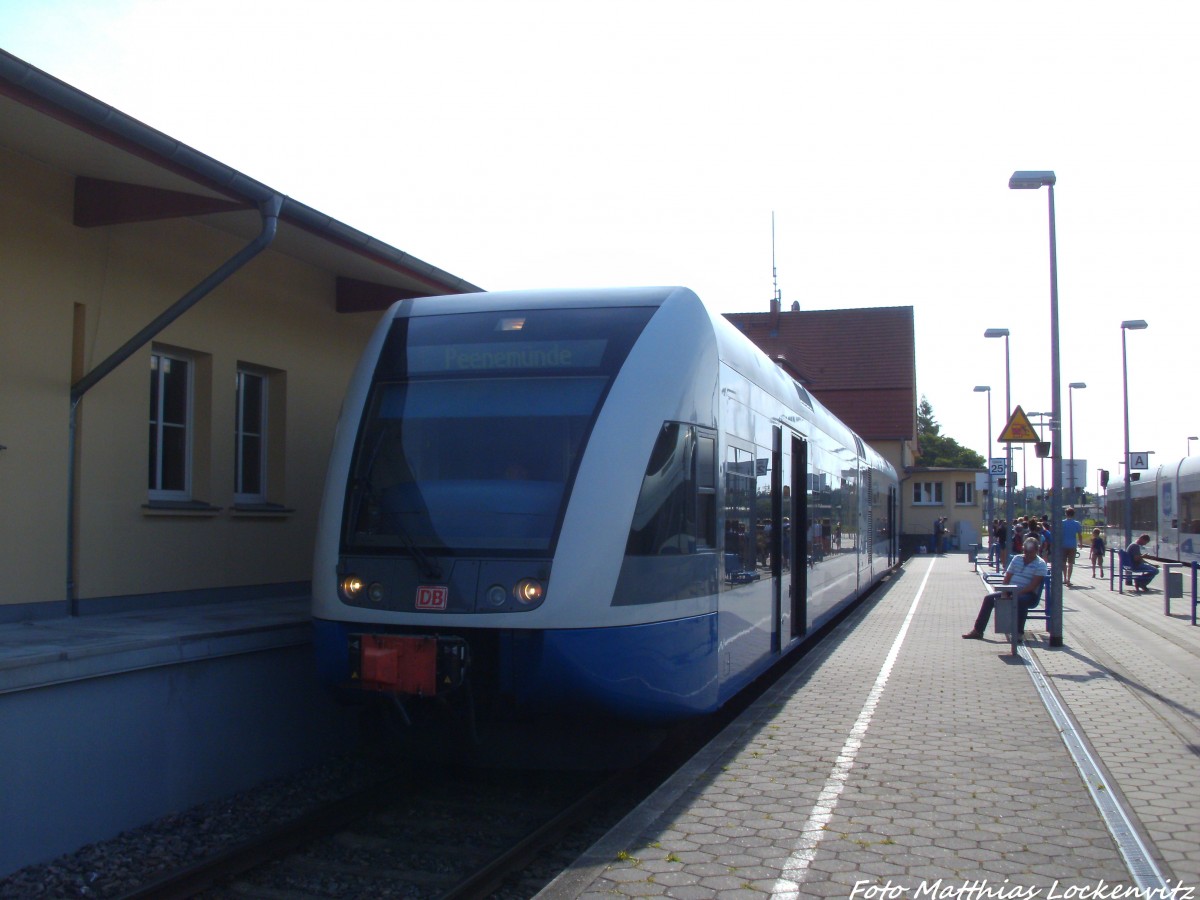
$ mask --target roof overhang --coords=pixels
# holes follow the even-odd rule
[[[153,129],[0,50],[0,145],[76,178],[75,223],[85,228],[181,216],[203,218],[204,224],[249,242],[262,227],[258,205],[279,192]],[[383,309],[387,299],[476,292],[482,289],[285,196],[272,250],[332,273],[337,281],[339,310],[350,312]]]

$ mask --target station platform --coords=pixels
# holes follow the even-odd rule
[[[347,748],[357,735],[353,720],[318,683],[312,662],[310,600],[297,595],[0,623],[0,855],[0,877],[189,807],[223,797],[318,763]]]
[[[96,615],[42,619],[0,625],[0,694],[161,666],[284,647],[308,645],[311,641],[311,602],[307,595],[137,610]]]
[[[544,890],[538,900],[611,897],[744,898],[840,897],[867,900],[1030,898],[1100,900],[1118,897],[1192,898],[1200,881],[1200,628],[1190,625],[1190,601],[1165,614],[1160,582],[1148,594],[1116,593],[1084,564],[1064,592],[1064,646],[1050,649],[1042,620],[1028,622],[1024,644],[1013,658],[1007,636],[989,631],[983,640],[965,640],[985,591],[965,554],[914,557],[732,725]]]

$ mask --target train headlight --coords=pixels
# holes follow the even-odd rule
[[[503,586],[496,584],[488,588],[485,595],[485,598],[488,605],[494,608],[501,608],[506,604],[508,597],[508,592]]]
[[[540,581],[530,578],[526,578],[518,582],[514,590],[514,594],[519,602],[525,605],[532,605],[538,603],[543,599],[544,593],[544,586]]]
[[[367,597],[374,603],[381,603],[384,597],[384,590],[383,585],[378,582],[372,582],[367,589]]]
[[[355,575],[348,575],[341,580],[340,585],[341,592],[346,599],[353,600],[358,599],[364,590],[365,584],[361,578]]]

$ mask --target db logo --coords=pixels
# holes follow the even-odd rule
[[[446,610],[448,600],[448,588],[444,586],[418,586],[416,594],[416,600],[415,609],[420,610]]]

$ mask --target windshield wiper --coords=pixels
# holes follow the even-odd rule
[[[410,552],[420,571],[425,577],[438,579],[442,578],[442,569],[439,563],[417,545],[410,535],[404,530],[397,527],[394,531],[395,536],[399,538],[406,549]]]

